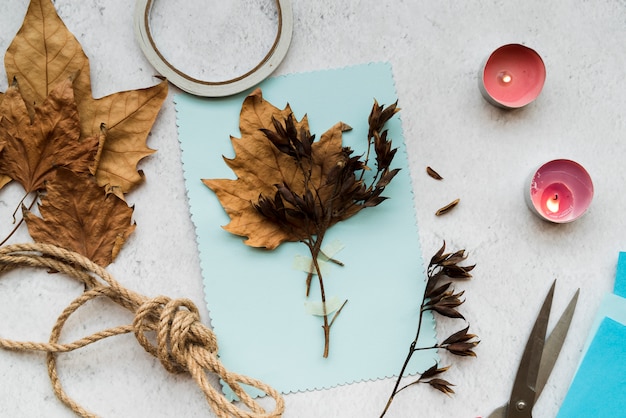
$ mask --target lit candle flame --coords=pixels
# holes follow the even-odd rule
[[[504,85],[508,84],[512,81],[512,77],[511,74],[506,71],[504,71],[498,74],[498,78]]]
[[[559,211],[559,205],[560,207],[558,194],[555,194],[554,197],[549,198],[546,202],[546,206],[549,212],[556,213]]]

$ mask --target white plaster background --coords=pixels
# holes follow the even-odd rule
[[[437,1],[293,1],[294,35],[288,55],[275,74],[309,71],[377,61],[389,61],[393,66],[413,179],[423,256],[427,260],[445,238],[450,249],[466,248],[477,266],[474,280],[458,285],[467,292],[463,312],[482,341],[473,360],[444,359],[454,365],[446,377],[457,385],[451,398],[422,386],[399,394],[388,417],[483,417],[507,399],[517,363],[534,317],[553,278],[558,280],[554,309],[560,313],[577,287],[582,288],[579,306],[566,345],[533,415],[538,418],[554,417],[567,391],[601,296],[611,290],[618,252],[626,249],[625,138],[626,68],[626,0]],[[193,229],[189,216],[178,146],[172,88],[147,144],[159,151],[141,162],[148,181],[128,196],[138,228],[109,270],[125,285],[144,294],[192,298],[208,323]],[[103,417],[212,417],[202,395],[188,376],[171,376],[136,344],[131,335],[105,341],[59,359],[60,375],[71,397]],[[271,0],[210,0],[158,0],[151,24],[160,47],[176,65],[204,79],[226,79],[252,68],[272,42],[276,24],[275,5]],[[142,55],[133,35],[134,3],[128,0],[55,0],[56,9],[90,58],[94,96],[153,85],[155,72]],[[16,272],[0,279],[0,335],[7,338],[45,340],[57,314],[81,289],[68,279],[36,273]],[[572,158],[586,167],[594,179],[596,193],[591,210],[581,219],[565,226],[542,223],[525,208],[523,186],[533,167],[554,158]],[[549,75],[540,99],[522,110],[507,112],[487,105],[476,88],[479,65],[494,48],[510,42],[524,43],[542,54]],[[0,352],[0,417],[70,417],[70,412],[55,398],[50,387],[43,355]],[[378,417],[393,385],[392,379],[352,384],[326,390],[286,395],[286,417]],[[104,303],[84,310],[67,325],[66,340],[128,321],[128,316]],[[0,1],[0,51],[4,52],[19,28],[28,5],[28,0]],[[0,193],[0,236],[11,230],[11,213],[23,192],[11,185]],[[460,196],[462,204],[446,217],[434,217],[435,209]],[[429,164],[446,178],[438,183],[424,173]],[[439,323],[442,335],[461,326],[448,320]],[[0,90],[6,90],[6,76],[1,76]],[[28,240],[23,231],[12,242]]]

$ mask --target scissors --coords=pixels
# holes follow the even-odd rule
[[[575,309],[579,293],[577,290],[546,341],[546,334],[556,281],[552,285],[546,297],[536,320],[522,356],[508,403],[498,408],[490,414],[488,418],[532,418],[532,410],[544,387],[559,355],[569,328]]]

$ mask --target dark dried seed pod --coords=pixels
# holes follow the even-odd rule
[[[436,305],[432,307],[432,309],[441,315],[449,318],[464,319],[465,319],[463,315],[460,312],[455,309],[444,306],[443,306]]]
[[[443,177],[433,169],[429,166],[427,168],[426,166],[426,171],[429,176],[437,180],[443,180]]]
[[[446,205],[438,210],[434,213],[438,216],[440,216],[449,212],[450,211],[459,204],[460,200],[461,199],[455,199],[455,200]]]
[[[474,338],[476,338],[476,334],[468,334],[469,326],[469,324],[467,327],[453,334],[443,341],[442,344],[443,345],[461,342],[466,342]]]
[[[437,253],[431,258],[430,265],[434,265],[438,264],[446,258],[444,254],[445,249],[446,245],[444,240],[442,247],[437,251]]]
[[[449,386],[454,386],[453,384],[443,379],[436,378],[427,382],[430,386],[448,395],[455,393],[453,389]]]
[[[423,380],[431,378],[439,374],[446,372],[449,368],[449,366],[440,368],[439,369],[438,364],[434,364],[432,367],[427,370],[421,375],[420,380]]]
[[[433,289],[426,293],[426,297],[432,300],[435,298],[442,296],[448,289],[451,285],[453,283],[449,282],[445,283],[445,284]]]
[[[455,355],[465,357],[476,357],[476,353],[472,349],[477,346],[479,342],[478,341],[474,342],[460,342],[451,344],[446,347],[447,351]]]

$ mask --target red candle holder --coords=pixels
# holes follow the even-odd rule
[[[594,190],[591,178],[586,170],[579,164],[573,161],[565,159],[558,159],[543,164],[531,177],[529,188],[526,193],[527,202],[530,209],[542,219],[555,223],[567,223],[576,220],[586,212],[592,201]]]
[[[532,49],[519,44],[508,44],[498,48],[488,58],[480,73],[479,86],[484,98],[490,103],[501,108],[512,109],[523,107],[536,99],[542,90],[546,76],[545,64],[539,54]]]

